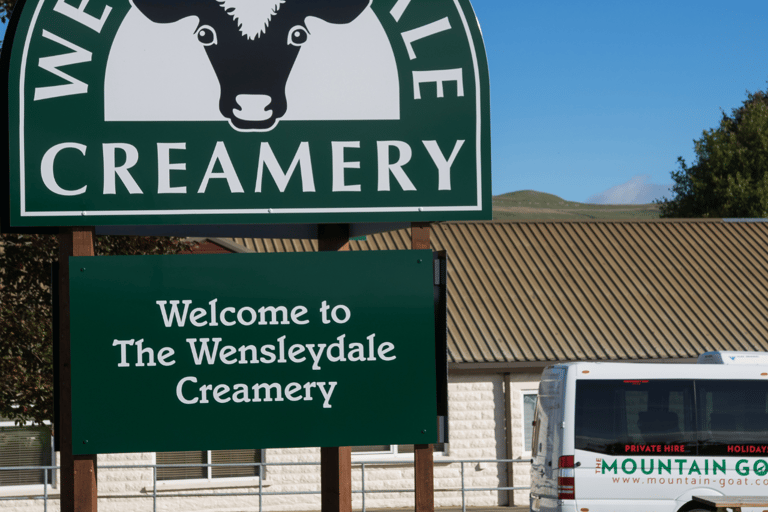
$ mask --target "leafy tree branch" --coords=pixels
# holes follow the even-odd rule
[[[58,254],[58,238],[51,235],[20,235],[0,234],[0,376],[0,416],[22,424],[26,422],[40,423],[53,419],[53,342],[51,282],[52,268]],[[176,238],[101,236],[95,239],[96,255],[172,254],[191,249],[191,244]]]
[[[749,94],[740,108],[733,109],[730,115],[723,112],[718,128],[703,131],[702,138],[694,141],[695,161],[689,166],[682,157],[678,158],[678,170],[672,172],[674,195],[672,199],[665,198],[659,202],[662,217],[710,217],[715,218],[754,217],[763,218],[768,217],[768,95],[763,91]]]

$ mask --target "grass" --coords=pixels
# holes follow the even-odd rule
[[[567,201],[555,195],[529,190],[525,190],[499,195],[493,197],[493,220],[643,220],[659,218],[659,210],[657,205],[653,204],[631,205],[612,205],[590,204]]]

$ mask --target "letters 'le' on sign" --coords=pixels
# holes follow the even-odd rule
[[[73,225],[428,221],[490,218],[490,128],[487,66],[479,28],[468,0],[27,0],[18,4],[5,41],[3,68],[8,78],[8,112],[10,224],[17,227]]]

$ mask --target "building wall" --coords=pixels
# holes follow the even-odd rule
[[[508,450],[511,459],[525,460],[526,462],[515,463],[510,466],[511,472],[509,479],[512,483],[511,487],[529,487],[531,482],[530,475],[530,465],[528,461],[531,457],[531,451],[525,449],[524,435],[523,400],[524,393],[537,392],[541,373],[523,373],[507,374],[505,378],[508,389],[507,395],[510,429],[510,435],[507,440],[509,444]],[[512,491],[512,504],[516,506],[525,506],[529,504],[529,490]]]
[[[449,458],[454,459],[503,459],[507,457],[504,388],[504,379],[502,374],[453,375],[449,380]],[[477,463],[464,463],[465,487],[505,487],[507,483],[507,464]],[[503,491],[473,491],[467,493],[467,506],[508,505],[508,493]],[[454,481],[460,488],[460,467],[452,466],[445,468],[435,467],[435,489],[454,487]],[[437,506],[452,506],[461,505],[460,493],[436,493],[435,502]]]
[[[462,459],[473,461],[485,459],[502,459],[507,457],[506,418],[507,406],[505,376],[501,374],[477,374],[473,375],[452,375],[449,380],[449,441],[448,454],[435,454],[435,506],[461,506],[461,464],[447,461]],[[131,466],[151,465],[156,460],[153,453],[106,454],[98,457],[99,512],[152,511],[152,469],[139,467],[110,469],[108,465]],[[232,481],[214,480],[216,487],[179,484],[159,491],[158,510],[171,512],[179,510],[192,511],[242,512],[259,510],[259,496],[233,497],[173,497],[181,492],[258,492],[258,482],[251,481],[251,488]],[[414,507],[414,494],[398,491],[414,487],[412,460],[395,460],[396,464],[371,464],[365,466],[366,490],[392,490],[386,493],[366,494],[366,508]],[[265,492],[320,491],[320,465],[291,466],[269,466],[263,483]],[[509,476],[508,465],[480,462],[466,462],[464,466],[465,487],[491,487],[506,486]],[[305,495],[263,496],[264,510],[279,511],[320,510],[320,495]],[[320,462],[320,448],[296,449],[268,449],[265,458],[267,463]],[[492,506],[509,504],[509,493],[505,491],[468,491],[466,497],[468,506]],[[23,511],[42,510],[42,501],[23,500],[19,501],[0,501],[0,511]],[[353,490],[361,489],[361,466],[353,463]],[[353,494],[353,509],[362,508],[361,494]],[[59,500],[50,501],[48,511],[59,511]],[[0,497],[12,494],[8,489],[0,488]],[[523,478],[514,472],[513,479]],[[380,460],[385,456],[370,456]],[[439,489],[454,489],[440,493]],[[58,496],[58,489],[51,493]]]

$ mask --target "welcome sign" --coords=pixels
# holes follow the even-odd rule
[[[490,132],[487,64],[479,28],[468,0],[27,0],[16,5],[2,54],[7,81],[10,226],[291,223],[422,221],[490,219]]]
[[[73,453],[77,454],[126,452],[388,444],[425,444],[437,442],[432,252],[428,251],[375,251],[371,252],[88,257],[70,258]]]

